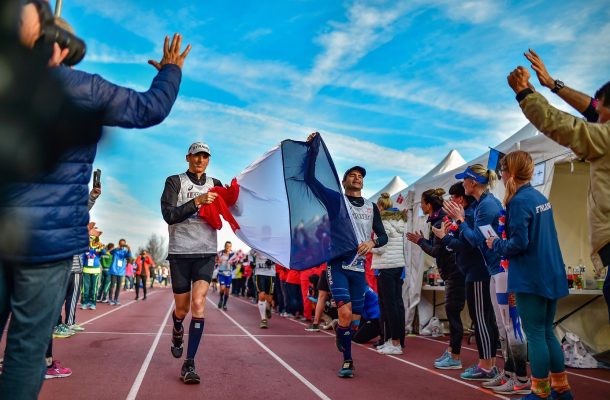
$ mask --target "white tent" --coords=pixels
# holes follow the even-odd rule
[[[398,176],[394,176],[391,181],[387,184],[381,189],[369,198],[370,201],[376,203],[378,199],[382,193],[388,193],[392,196],[397,193],[407,188],[407,184]]]

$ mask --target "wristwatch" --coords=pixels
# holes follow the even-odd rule
[[[555,80],[553,89],[551,89],[551,92],[556,93],[560,90],[565,87],[564,83],[563,82],[559,80]]]

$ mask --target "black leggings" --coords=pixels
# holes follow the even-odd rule
[[[65,324],[70,325],[68,326],[75,324],[75,315],[78,301],[81,291],[82,276],[82,272],[78,273],[72,272],[69,279],[68,284],[65,300]]]
[[[483,281],[467,282],[466,287],[467,298],[469,315],[474,325],[474,329],[479,357],[481,359],[488,359],[495,357],[499,332],[495,320],[495,316],[490,294],[490,278]]]
[[[352,340],[356,343],[364,344],[378,337],[380,333],[380,328],[379,330],[380,323],[378,319],[375,319],[368,321],[361,319],[360,323],[359,328],[353,335]]]
[[[111,276],[111,280],[109,292],[109,300],[116,302],[120,301],[119,300],[120,290],[121,286],[122,276],[112,275]],[[114,290],[114,298],[113,295],[113,288]]]
[[[146,275],[137,275],[136,278],[135,293],[136,291],[136,299],[139,298],[140,281],[141,282],[143,283],[143,298],[146,298],[147,294],[147,279]]]
[[[461,317],[461,313],[465,305],[465,283],[462,277],[462,279],[449,280],[445,281],[445,309],[447,317],[449,321],[450,333],[450,346],[453,354],[460,354],[464,331]]]
[[[380,269],[377,280],[379,293],[379,302],[383,318],[384,334],[384,342],[390,339],[400,341],[401,345],[404,345],[405,335],[405,310],[402,295],[402,290],[403,280],[401,279],[403,268],[391,268],[389,269]]]
[[[609,316],[610,321],[610,243],[607,243],[598,253],[602,261],[603,265],[609,268],[609,272],[607,272],[603,288],[603,293],[607,304]]]

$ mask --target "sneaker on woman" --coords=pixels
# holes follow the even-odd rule
[[[457,360],[450,356],[445,358],[440,361],[434,363],[434,367],[438,369],[442,369],[446,370],[451,369],[462,369],[462,365],[461,360]]]
[[[498,387],[504,385],[507,381],[508,380],[505,375],[503,371],[498,374],[498,375],[495,379],[487,381],[482,383],[482,387],[493,389],[494,387]]]
[[[379,354],[388,355],[399,355],[403,354],[402,346],[398,345],[393,345],[390,341],[390,343],[377,350]]]
[[[531,393],[531,382],[529,378],[526,382],[519,382],[515,377],[511,377],[501,386],[492,387],[491,389],[495,392],[499,394],[505,394],[509,395],[518,394],[527,394]]]
[[[451,357],[450,353],[445,349],[442,355],[436,359],[435,358],[435,363],[436,363],[440,362],[446,358]]]
[[[72,373],[71,369],[62,367],[60,364],[59,360],[54,360],[52,364],[47,369],[45,375],[45,379],[60,378],[69,377]]]
[[[84,328],[76,323],[69,326],[69,329],[75,332],[80,332],[85,331],[85,328]]]
[[[460,375],[461,378],[465,380],[478,381],[486,381],[495,379],[499,373],[498,368],[494,367],[488,372],[485,371],[478,366],[479,365],[475,365],[470,368]]]
[[[378,351],[385,347],[389,345],[391,345],[391,340],[387,340],[387,341],[379,345],[376,345],[375,348]]]
[[[314,323],[311,323],[306,329],[305,327],[305,331],[312,332],[316,332],[320,331],[319,325]]]

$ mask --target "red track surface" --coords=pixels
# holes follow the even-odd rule
[[[213,304],[218,298],[211,294],[207,307],[204,336],[196,358],[197,371],[202,376],[202,384],[189,386],[183,384],[178,377],[182,361],[172,357],[169,350],[171,327],[170,311],[173,303],[171,289],[153,289],[148,301],[130,302],[131,293],[123,293],[124,305],[116,308],[101,303],[96,311],[78,311],[77,317],[87,330],[68,339],[55,340],[54,356],[73,371],[72,377],[45,381],[40,399],[170,399],[187,398],[226,399],[315,399],[319,398],[342,399],[400,398],[423,399],[486,399],[501,398],[479,388],[477,384],[459,380],[459,371],[439,371],[431,368],[432,360],[440,354],[446,345],[443,341],[428,338],[408,337],[405,354],[400,356],[382,356],[364,346],[355,345],[353,349],[356,370],[354,379],[343,380],[335,376],[342,360],[335,348],[333,336],[326,333],[306,333],[303,323],[275,316],[270,321],[270,330],[260,330],[258,311],[254,305],[240,298],[229,298],[228,313],[220,312]],[[610,371],[596,370],[570,370],[586,377],[570,374],[570,382],[578,399],[610,399]],[[476,361],[477,353],[473,346],[466,346],[462,353],[465,367]]]

